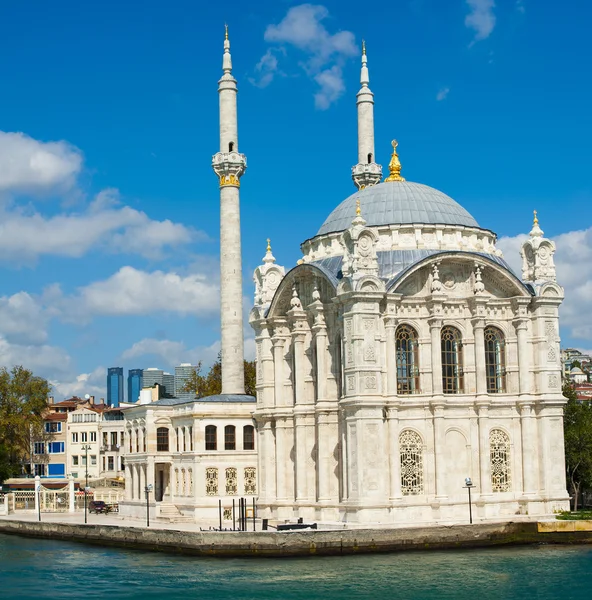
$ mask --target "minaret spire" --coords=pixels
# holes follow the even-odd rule
[[[220,191],[220,262],[222,394],[244,394],[244,342],[243,337],[242,268],[240,218],[240,200],[239,196],[240,180],[246,168],[246,157],[238,152],[237,99],[237,83],[232,74],[232,65],[227,25],[225,28],[223,67],[223,74],[218,84],[220,120],[220,151],[213,156],[212,166],[219,179]]]
[[[352,179],[359,190],[380,182],[382,174],[382,167],[375,162],[374,133],[374,118],[373,114],[374,96],[369,87],[369,74],[367,63],[366,45],[364,40],[362,43],[361,72],[360,80],[361,88],[357,95],[358,135],[358,164],[352,168]]]

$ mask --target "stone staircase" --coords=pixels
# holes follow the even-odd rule
[[[189,523],[194,522],[193,517],[184,515],[181,514],[178,509],[174,504],[170,503],[160,503],[160,511],[157,520],[161,521],[165,521],[171,523]]]

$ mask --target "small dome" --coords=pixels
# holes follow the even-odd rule
[[[404,181],[386,181],[357,192],[349,197],[333,210],[318,231],[317,236],[348,229],[356,215],[356,199],[360,200],[362,218],[366,220],[368,226],[377,226],[395,224],[434,224],[479,227],[478,223],[462,206],[445,194],[426,185]]]
[[[579,367],[575,367],[571,369],[570,374],[575,375],[575,374],[580,375],[584,375],[584,372]]]

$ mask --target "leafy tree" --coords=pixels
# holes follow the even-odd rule
[[[582,369],[582,365],[580,361],[578,360],[573,360],[571,364],[571,367],[572,369],[577,367],[578,368]]]
[[[222,389],[222,374],[221,357],[219,354],[218,357],[206,375],[202,375],[202,363],[200,361],[191,376],[186,382],[182,391],[195,393],[197,398],[220,394]],[[245,383],[245,388],[246,394],[255,396],[256,390],[256,370],[255,361],[244,361]]]
[[[48,398],[52,388],[46,380],[33,375],[31,371],[20,366],[14,366],[10,372],[3,366],[0,370],[0,480],[19,474],[22,470],[22,466],[30,455],[32,439],[43,437],[43,416],[48,406]]]
[[[584,489],[589,488],[592,484],[592,405],[587,401],[578,401],[574,386],[570,383],[564,383],[563,394],[568,400],[564,410],[564,425],[566,468],[567,476],[574,500],[574,510],[577,510],[580,496]]]

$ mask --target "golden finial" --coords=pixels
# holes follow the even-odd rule
[[[267,252],[271,252],[271,249],[270,238],[267,238]]]
[[[356,215],[357,217],[361,216],[361,209],[360,198],[356,199]]]
[[[400,175],[401,171],[401,164],[396,150],[398,143],[395,139],[392,142],[393,151],[389,166],[390,175],[384,180],[388,182],[391,181],[405,181],[405,179]]]
[[[225,40],[228,40],[229,39],[228,34],[228,26],[229,25],[225,24]]]
[[[365,40],[362,40],[362,55],[365,56],[366,56],[366,49]]]
[[[535,210],[533,211],[534,215],[534,218],[533,225],[538,225],[539,221],[538,220],[537,213],[538,215],[537,210]]]

